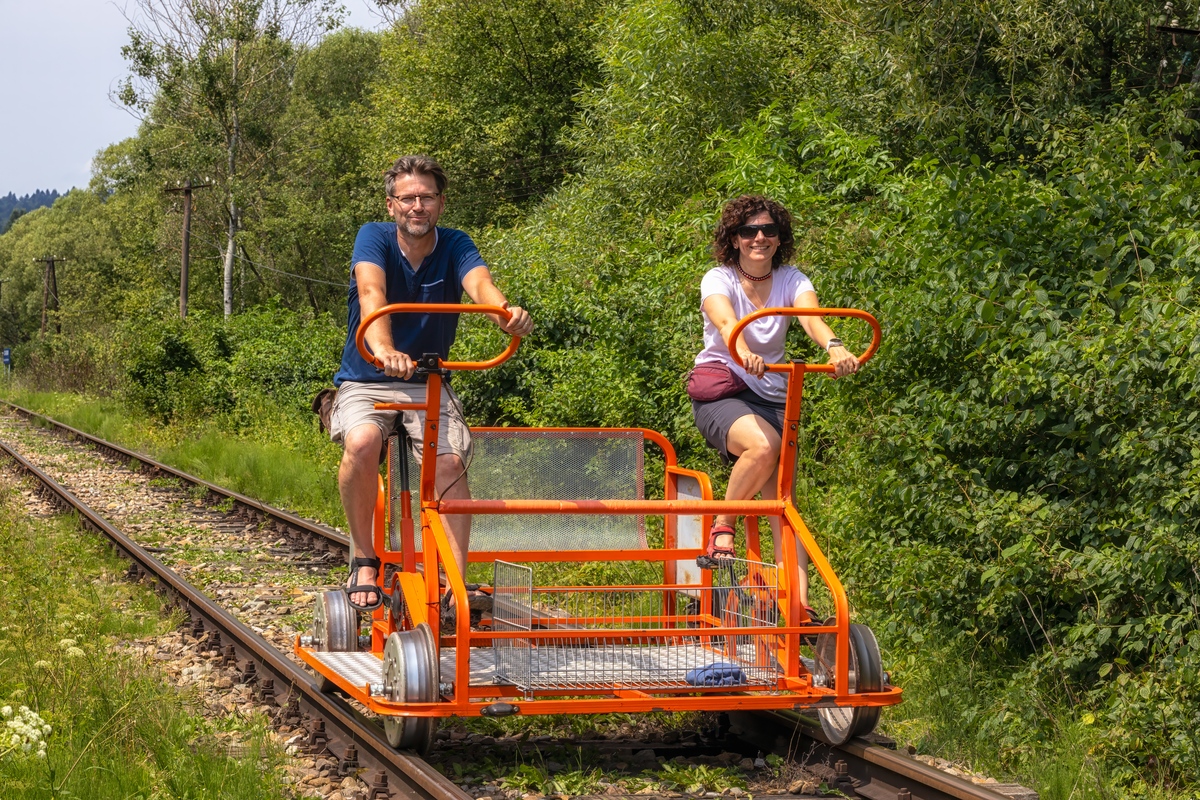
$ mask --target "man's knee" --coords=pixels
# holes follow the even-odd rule
[[[383,443],[382,434],[374,424],[364,424],[351,429],[346,435],[343,442],[344,450],[342,460],[343,466],[356,466],[363,462],[377,466]]]
[[[437,481],[439,492],[452,491],[454,495],[464,497],[468,496],[467,478],[465,464],[459,455],[452,453],[438,455],[437,464]]]

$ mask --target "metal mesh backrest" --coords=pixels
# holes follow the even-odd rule
[[[474,449],[468,476],[472,497],[479,499],[538,499],[557,500],[618,499],[644,499],[644,439],[639,431],[588,430],[584,431],[548,431],[517,429],[471,431]],[[645,517],[629,515],[477,515],[473,517],[470,550],[536,550],[645,549]],[[398,458],[388,459],[393,480],[392,519],[399,518]],[[411,491],[415,509],[419,470],[409,453]],[[398,546],[398,530],[392,537]]]

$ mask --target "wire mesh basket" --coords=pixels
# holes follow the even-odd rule
[[[529,695],[537,691],[618,689],[671,690],[719,687],[736,691],[774,689],[783,671],[776,655],[780,622],[776,566],[759,562],[731,559],[713,572],[713,587],[623,586],[576,586],[534,587],[532,567],[500,561],[494,562],[493,633],[512,635],[492,638],[498,682],[514,685]]]

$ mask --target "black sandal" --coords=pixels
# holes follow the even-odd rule
[[[343,588],[347,595],[350,606],[359,611],[370,612],[380,607],[384,600],[384,595],[381,589],[375,584],[363,584],[351,583]],[[363,567],[375,569],[377,573],[377,580],[381,562],[379,558],[361,558],[357,557],[351,560],[349,581],[357,580],[358,570]],[[349,597],[357,593],[366,593],[374,596],[374,600],[363,605],[355,604]]]
[[[491,594],[480,591],[480,584],[465,584],[468,591],[467,604],[471,627],[477,626],[486,612],[490,613],[493,607],[493,598]],[[449,605],[453,594],[448,590],[443,593],[439,604],[440,622],[443,629],[453,629],[456,625],[457,614],[456,613],[457,605]]]

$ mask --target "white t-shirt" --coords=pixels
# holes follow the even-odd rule
[[[738,320],[758,310],[743,291],[735,268],[728,266],[719,266],[708,271],[701,282],[701,301],[704,324],[704,348],[695,359],[696,364],[719,362],[727,365],[757,394],[769,401],[782,403],[786,401],[787,376],[782,373],[767,373],[760,379],[752,377],[733,361],[728,349],[717,328],[703,310],[703,303],[709,296],[722,295],[729,299]],[[767,363],[782,363],[785,359],[786,333],[792,317],[774,316],[757,320],[746,327],[742,335],[747,346]],[[810,280],[795,267],[785,265],[775,270],[772,286],[765,307],[793,307],[802,292],[815,290]]]

